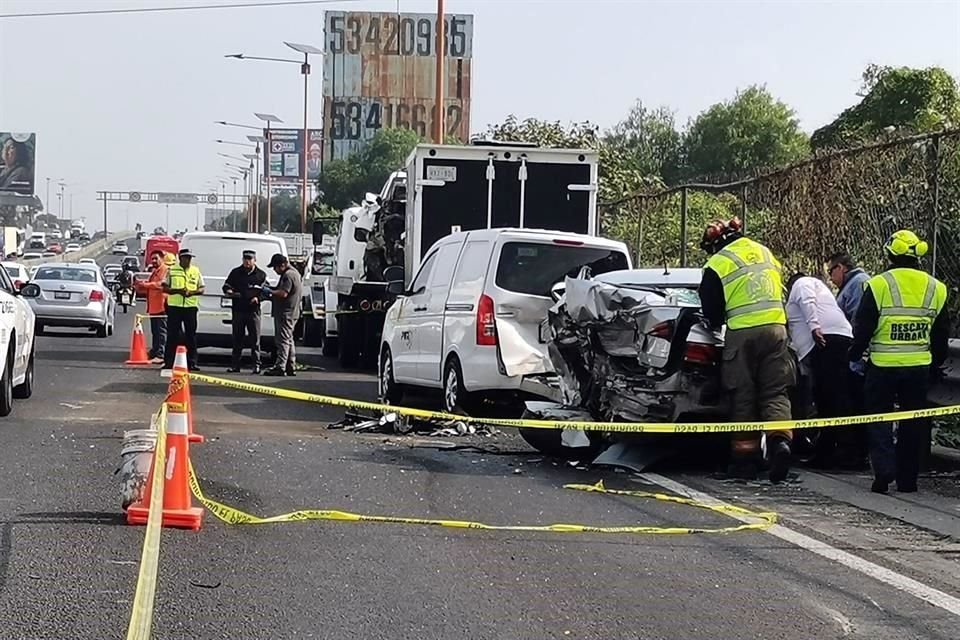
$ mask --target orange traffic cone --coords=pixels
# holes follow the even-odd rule
[[[164,473],[164,490],[161,526],[200,530],[203,510],[198,507],[193,507],[189,483],[189,441],[185,379],[174,379],[171,384],[172,392],[166,400],[167,412],[166,459],[165,468],[158,470],[152,464],[142,500],[127,509],[127,523],[137,525],[146,524],[149,518],[149,508],[154,472],[159,471]]]
[[[173,386],[178,377],[183,378],[184,390],[187,408],[189,442],[195,442],[201,443],[205,440],[203,436],[194,432],[192,413],[192,399],[189,382],[189,373],[187,361],[187,352],[185,346],[177,346],[170,388],[172,392]]]
[[[129,357],[125,364],[128,365],[147,365],[151,364],[147,349],[140,316],[138,315],[135,320],[135,323],[131,339],[131,343]]]

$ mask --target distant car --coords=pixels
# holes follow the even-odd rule
[[[33,260],[42,258],[43,256],[41,252],[27,252],[23,254],[22,259],[27,260]]]
[[[58,254],[54,252],[48,250],[44,252],[43,252],[41,256],[43,258],[47,258],[56,257]]]
[[[127,256],[122,259],[121,263],[121,267],[133,266],[138,272],[140,269],[140,263],[139,259],[135,256]]]
[[[95,259],[91,258],[81,258],[78,263],[81,264],[86,264],[95,265],[97,264]]]
[[[30,284],[37,287],[25,286],[21,293],[27,298],[36,316],[36,330],[39,335],[46,326],[87,327],[97,331],[97,336],[103,338],[113,334],[116,302],[99,270],[94,266],[76,263],[59,263],[40,266]]]
[[[46,251],[51,252],[55,254],[59,254],[63,252],[63,246],[59,243],[50,243],[46,248]]]
[[[112,254],[117,255],[124,255],[128,254],[128,248],[126,244],[122,241],[118,241],[113,244],[111,251]]]
[[[81,247],[79,243],[68,243],[63,251],[66,253],[71,253],[75,252],[80,251]]]
[[[85,232],[82,232],[79,236],[80,241],[85,243],[90,242],[91,239],[89,234]]]
[[[54,229],[49,232],[50,237],[53,239],[58,239],[56,240],[62,239],[63,235],[61,231],[58,229]]]
[[[24,284],[30,279],[27,269],[24,265],[14,262],[5,261],[0,263],[7,273],[13,282],[14,288],[15,290],[19,291]]]

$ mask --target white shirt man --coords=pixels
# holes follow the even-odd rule
[[[852,328],[829,288],[820,280],[814,277],[802,276],[793,280],[786,306],[791,341],[800,359],[805,359],[817,345],[826,346],[826,336],[830,335],[841,336],[852,339]]]

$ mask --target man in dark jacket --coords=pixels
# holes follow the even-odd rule
[[[249,335],[252,350],[253,374],[260,373],[260,341],[261,321],[260,298],[261,290],[266,280],[266,273],[256,266],[256,253],[251,250],[244,250],[242,254],[242,264],[231,271],[223,286],[223,293],[232,299],[231,321],[232,325],[232,363],[229,372],[239,372],[245,337]]]
[[[927,394],[931,378],[947,358],[949,325],[946,301],[947,289],[943,283],[920,270],[920,258],[927,253],[928,245],[909,230],[901,230],[892,235],[885,246],[890,266],[888,270],[868,280],[854,321],[854,338],[849,355],[850,362],[859,361],[867,347],[870,351],[865,384],[865,411],[870,414],[890,412],[897,404],[902,411],[928,408]],[[877,493],[887,493],[890,482],[896,480],[898,492],[916,492],[922,444],[930,438],[929,420],[917,419],[899,422],[895,446],[892,424],[882,423],[868,425],[867,435],[875,480],[871,489]]]

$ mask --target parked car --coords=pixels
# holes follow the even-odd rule
[[[476,399],[490,399],[515,404],[530,393],[539,395],[554,376],[542,329],[549,308],[554,304],[551,291],[557,283],[586,269],[598,274],[631,267],[629,254],[624,243],[583,235],[550,231],[518,229],[490,229],[451,234],[435,243],[427,253],[407,292],[392,290],[400,296],[386,314],[379,360],[380,395],[385,401],[399,403],[405,387],[442,388],[444,410],[472,412]],[[390,283],[393,290],[402,283]]]
[[[97,267],[75,263],[58,263],[40,266],[30,284],[37,287],[24,286],[21,294],[29,300],[36,317],[36,331],[41,334],[46,326],[87,327],[97,331],[97,336],[103,338],[113,334],[115,315],[115,300]]]
[[[46,252],[51,252],[57,254],[63,253],[63,246],[59,243],[50,243],[46,248]]]
[[[64,249],[64,253],[70,253],[77,252],[81,250],[81,245],[77,243],[68,243]]]
[[[111,253],[115,255],[128,255],[128,250],[127,246],[123,241],[118,241],[113,244],[111,249]]]
[[[13,283],[15,290],[19,291],[22,286],[30,279],[27,269],[24,265],[14,262],[5,262],[0,263],[6,271]]]

